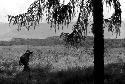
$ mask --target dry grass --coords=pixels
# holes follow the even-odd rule
[[[107,49],[106,53],[105,51],[104,63],[107,64],[114,63],[125,62],[125,48],[109,48],[111,49]]]
[[[125,48],[109,48],[111,49],[107,49],[107,51],[105,53],[104,61],[105,65],[104,70],[105,74],[104,75],[105,79],[104,77],[104,84],[125,84],[125,74],[124,76],[125,72]]]
[[[45,68],[51,72],[64,71],[78,67],[82,69],[95,65],[93,63],[94,56],[93,53],[93,49],[86,49],[82,47],[81,48],[77,50],[72,48],[68,49],[62,46],[56,45],[58,46],[29,46],[28,48],[32,51],[34,52],[32,57],[30,59],[29,65],[32,70],[35,69],[41,69]],[[24,67],[19,66],[18,61],[19,61],[19,57],[26,51],[27,47],[28,46],[0,46],[0,78],[13,78],[22,72],[23,68]]]

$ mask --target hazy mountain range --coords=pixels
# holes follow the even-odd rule
[[[68,33],[72,32],[72,27],[74,23],[71,23],[67,29],[66,25],[62,31],[61,26],[59,31],[58,29],[56,33],[55,32],[54,28],[51,29],[49,24],[45,23],[42,23],[37,26],[35,30],[32,28],[28,31],[27,32],[26,28],[22,28],[22,30],[18,32],[16,29],[17,29],[17,26],[13,26],[11,25],[10,27],[8,23],[4,23],[0,22],[0,40],[9,40],[13,38],[29,38],[38,39],[42,39],[53,36],[59,36],[61,32],[70,32]],[[117,38],[125,38],[125,21],[122,22],[121,32],[122,32],[120,37]],[[106,30],[104,34],[105,38],[114,38],[115,36],[108,32],[106,28],[105,30]],[[91,31],[89,26],[89,28],[88,35],[91,36],[92,36],[92,33],[90,33]]]

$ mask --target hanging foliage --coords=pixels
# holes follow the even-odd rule
[[[73,29],[77,29],[76,30],[83,33],[82,36],[87,36],[87,30],[89,21],[88,17],[92,14],[91,13],[93,14],[93,9],[92,0],[70,0],[69,3],[64,5],[64,3],[62,4],[61,5],[60,0],[36,0],[28,8],[26,13],[20,14],[15,16],[9,15],[8,16],[9,25],[17,25],[18,27],[18,31],[22,29],[20,28],[27,28],[29,30],[32,26],[35,29],[36,26],[41,22],[44,15],[46,15],[47,16],[46,21],[47,19],[47,23],[49,23],[51,28],[55,28],[55,32],[60,29],[60,24],[61,26],[66,25],[68,26],[69,24],[75,16],[76,14],[76,8],[80,7],[80,12],[79,12],[77,20],[73,27]],[[121,10],[119,0],[102,0],[107,4],[109,4],[110,8],[112,5],[115,11],[112,16],[112,17],[108,19],[104,19],[104,23],[108,25],[108,30],[114,33],[115,32],[117,36],[119,34],[120,36],[120,28],[119,28],[121,25]],[[92,26],[92,30],[93,32],[93,28]]]
[[[104,19],[104,22],[107,26],[108,24],[108,31],[112,32],[113,34],[115,31],[116,35],[116,39],[119,34],[120,37],[120,33],[121,21],[121,11],[122,13],[120,6],[121,6],[119,0],[105,0],[106,4],[109,4],[111,8],[112,3],[113,5],[113,7],[115,11],[114,12],[111,17],[112,18]]]

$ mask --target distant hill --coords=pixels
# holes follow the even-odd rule
[[[0,46],[5,46],[20,45],[27,45],[42,46],[49,46],[60,45],[64,45],[64,41],[59,38],[61,37],[57,36],[51,36],[53,37],[48,37],[44,39],[30,39],[18,38],[14,38],[9,41],[0,41]],[[104,46],[110,48],[112,48],[125,47],[125,39],[104,39]],[[80,46],[91,47],[94,45],[94,38],[91,36],[87,36],[86,40],[81,42]]]
[[[17,30],[17,26],[12,26],[12,24],[9,28],[9,24],[5,23],[4,24],[0,24],[0,40],[9,40],[13,38],[22,38],[26,39],[27,38],[40,39],[44,39],[48,37],[54,36],[58,36],[62,33],[60,32],[70,32],[68,33],[72,32],[72,27],[73,23],[71,23],[67,29],[66,25],[62,31],[62,26],[61,28],[60,26],[61,29],[59,30],[55,33],[55,32],[54,28],[50,28],[50,25],[46,23],[41,23],[37,26],[35,30],[34,29],[32,26],[31,28],[28,32],[26,29],[27,28],[22,28],[22,30],[18,32]]]
[[[106,47],[110,48],[114,48],[125,47],[125,39],[105,39],[104,44],[105,42],[105,49]]]
[[[16,29],[17,29],[17,26],[12,26],[12,24],[9,28],[9,24],[5,23],[2,24],[1,22],[0,27],[0,40],[9,40],[13,38],[21,38],[28,39],[26,38],[39,39],[44,39],[48,37],[57,36],[58,36],[62,33],[60,32],[66,32],[71,33],[72,31],[72,27],[74,23],[73,22],[71,23],[70,24],[68,28],[65,26],[62,31],[62,29],[58,30],[55,34],[55,32],[54,28],[51,29],[49,24],[45,23],[41,23],[37,26],[35,30],[31,27],[30,31],[27,31],[26,28],[22,28],[22,30],[18,32]],[[120,38],[125,38],[125,21],[122,22],[121,32],[121,36],[117,37]],[[104,32],[104,37],[107,38],[115,38],[115,35],[112,35],[112,33],[107,31],[107,27]],[[91,30],[90,28],[92,27],[87,28],[89,29],[88,32],[88,36],[92,36],[93,34],[92,35]]]
[[[64,45],[64,41],[59,38],[61,37],[57,36],[51,36],[53,37],[48,37],[44,39],[30,39],[18,38],[14,38],[9,41],[0,41],[0,46],[5,46],[20,45],[27,45],[42,46],[47,46],[60,45]],[[85,41],[82,41],[81,46],[88,46],[88,47],[93,45],[93,40],[94,42],[93,37],[90,36],[89,35]]]

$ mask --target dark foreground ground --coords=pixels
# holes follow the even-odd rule
[[[125,63],[122,64],[118,63],[114,63],[106,65],[105,64],[104,73],[104,84],[125,84]]]
[[[88,67],[90,68],[82,69],[75,69],[77,68],[67,70],[67,71],[50,72],[49,72],[47,68],[38,69],[40,68],[35,69],[31,69],[31,71],[29,72],[23,71],[19,73],[13,77],[7,78],[1,77],[0,80],[0,84],[94,84],[94,78],[93,71],[93,67]],[[124,64],[117,63],[113,63],[111,64],[105,65],[104,70],[104,84],[125,84],[125,64],[123,63]]]
[[[23,71],[16,75],[15,77],[11,78],[0,78],[0,84],[95,84],[93,83],[94,79],[93,72],[93,67],[88,67],[90,68],[83,69],[79,69],[73,68],[75,69],[70,69],[67,71],[50,72],[49,71],[48,72],[46,68],[42,69],[31,69],[31,71],[29,72]]]

